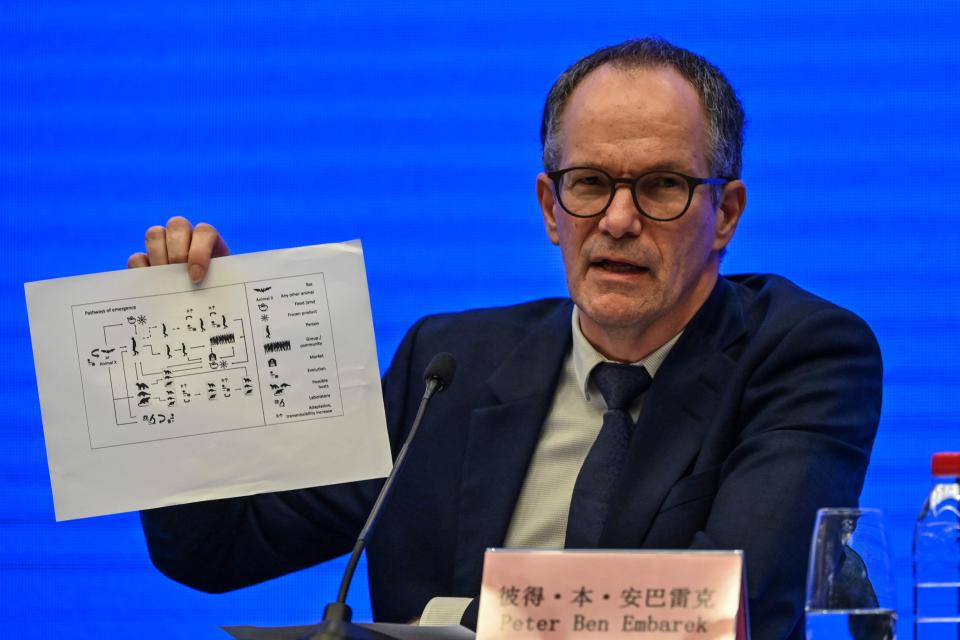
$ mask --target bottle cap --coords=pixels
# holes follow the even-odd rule
[[[960,452],[941,452],[933,454],[932,459],[932,475],[937,476],[953,476],[960,477]]]

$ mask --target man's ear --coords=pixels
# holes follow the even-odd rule
[[[715,233],[713,247],[713,251],[721,251],[727,247],[734,235],[746,204],[746,187],[742,180],[734,180],[725,184],[716,213]]]
[[[545,173],[541,172],[537,177],[536,182],[536,191],[544,221],[545,228],[550,241],[555,245],[559,245],[559,237],[557,229],[556,216],[555,210],[556,202],[552,181]]]

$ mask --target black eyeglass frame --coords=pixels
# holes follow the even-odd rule
[[[588,219],[604,215],[616,196],[617,184],[624,184],[629,185],[632,199],[639,213],[648,219],[664,222],[676,220],[683,216],[689,208],[693,198],[696,187],[704,184],[717,185],[727,185],[732,180],[724,178],[698,178],[674,171],[668,170],[657,170],[645,172],[633,178],[615,178],[603,170],[596,167],[584,166],[575,166],[545,173],[554,184],[554,193],[558,202],[567,214],[577,218]],[[670,218],[662,218],[654,217],[642,209],[637,197],[637,187],[641,179],[652,174],[669,174],[683,179],[688,185],[688,201],[680,213]],[[564,175],[575,170],[589,170],[602,174],[610,180],[610,194],[608,202],[601,210],[596,213],[588,215],[573,213],[564,205],[560,196],[561,180]]]

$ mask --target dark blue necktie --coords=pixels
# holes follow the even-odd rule
[[[593,548],[597,547],[610,505],[610,496],[623,466],[634,424],[629,412],[630,405],[650,386],[651,378],[644,367],[613,363],[600,363],[591,371],[591,378],[605,400],[607,408],[600,431],[581,468],[575,484],[569,512],[565,544],[565,548]]]

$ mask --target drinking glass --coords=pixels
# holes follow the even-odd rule
[[[807,578],[806,617],[806,640],[896,640],[896,616],[893,579],[882,510],[877,509],[841,508],[825,508],[818,511],[813,533]]]

